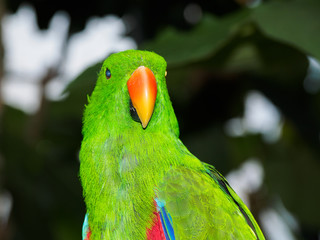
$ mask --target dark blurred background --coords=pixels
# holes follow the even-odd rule
[[[193,153],[203,161],[214,165],[230,182],[252,211],[268,239],[293,240],[307,239],[311,240],[320,239],[320,147],[320,0],[227,0],[195,1],[118,1],[98,0],[90,1],[0,0],[0,7],[0,172],[0,239],[55,239],[64,240],[81,239],[81,228],[85,210],[78,174],[79,166],[78,154],[81,141],[81,119],[87,95],[92,91],[102,60],[111,53],[130,48],[146,49],[157,52],[168,61],[167,85],[180,125],[181,139]]]

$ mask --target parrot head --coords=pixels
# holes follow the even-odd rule
[[[168,94],[166,84],[166,62],[162,57],[152,52],[133,50],[129,50],[112,54],[104,61],[94,90],[89,100],[84,116],[84,129],[87,121],[91,128],[94,123],[98,129],[104,128],[109,131],[116,130],[136,130],[144,132],[158,130],[160,129],[173,131],[178,136],[178,125]]]

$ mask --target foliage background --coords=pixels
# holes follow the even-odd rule
[[[167,81],[170,94],[180,125],[181,138],[192,152],[203,161],[213,164],[223,175],[238,167],[249,158],[257,158],[262,164],[265,176],[262,187],[250,195],[251,209],[256,216],[268,208],[278,209],[280,202],[295,217],[298,226],[290,228],[294,239],[319,239],[320,220],[319,216],[320,154],[319,142],[320,124],[320,74],[310,64],[310,57],[320,60],[320,2],[316,0],[275,0],[263,1],[255,7],[247,7],[255,1],[225,1],[221,0],[197,2],[203,11],[201,21],[192,24],[187,22],[183,16],[187,1],[158,2],[146,1],[77,1],[76,7],[73,2],[28,0],[36,9],[39,26],[45,29],[54,12],[61,10],[66,10],[72,19],[69,36],[83,28],[86,19],[93,15],[115,14],[125,19],[130,30],[127,34],[134,38],[141,49],[148,49],[163,55],[169,64]],[[80,239],[82,221],[85,211],[78,176],[79,163],[77,154],[81,143],[81,117],[87,94],[92,92],[100,62],[86,70],[65,89],[69,96],[61,101],[49,101],[43,93],[39,111],[32,116],[2,103],[0,110],[0,192],[8,191],[12,196],[14,204],[7,223],[0,222],[0,239]],[[225,131],[228,120],[244,116],[244,99],[251,91],[257,91],[267,97],[281,112],[281,137],[275,141],[269,141],[260,133],[247,132],[238,136],[232,136]],[[1,4],[1,13],[6,9],[14,12],[20,4],[21,0],[11,0]],[[50,70],[43,80],[43,85],[47,84],[56,72]],[[291,227],[290,219],[282,215]],[[3,75],[3,65],[0,70]]]

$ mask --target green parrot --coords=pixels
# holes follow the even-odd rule
[[[256,239],[261,240],[265,239],[252,214],[223,177],[214,167],[202,162],[189,152],[179,138],[178,123],[166,88],[166,62],[162,57],[152,52],[136,50],[128,50],[110,55],[103,63],[95,88],[84,111],[83,124],[83,139],[80,152],[80,175],[87,212],[83,226],[83,240],[117,239],[121,240],[130,239],[166,240],[205,239]]]

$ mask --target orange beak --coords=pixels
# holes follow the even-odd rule
[[[155,103],[157,94],[157,86],[155,77],[153,73],[148,67],[141,66],[136,69],[127,82],[127,85],[132,104],[136,110],[139,118],[142,124],[143,128],[146,128],[148,124],[153,113]]]

